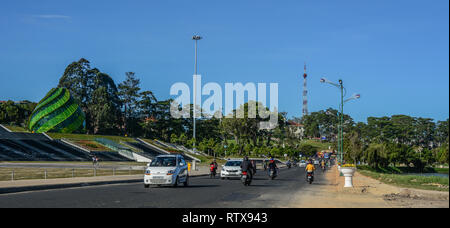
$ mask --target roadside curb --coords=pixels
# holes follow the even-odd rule
[[[5,194],[36,191],[49,190],[50,190],[70,188],[80,187],[97,186],[106,185],[119,184],[136,183],[143,182],[143,177],[138,179],[117,180],[107,181],[85,182],[74,183],[62,184],[58,184],[40,185],[32,186],[10,187],[0,188],[0,195]],[[200,174],[198,175],[193,175],[189,177],[196,177],[209,176],[209,174]]]

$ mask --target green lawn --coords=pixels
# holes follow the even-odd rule
[[[319,151],[326,150],[328,150],[330,145],[331,147],[332,145],[332,144],[327,142],[323,142],[316,140],[312,140],[309,139],[301,141],[301,144],[304,144],[313,146],[317,148],[318,148]]]
[[[132,142],[136,142],[134,139],[134,138],[119,136],[103,135],[97,135],[79,134],[75,134],[55,133],[48,133],[46,134],[55,139],[59,139],[64,138],[68,139],[81,140],[95,140],[95,138],[105,138],[111,140],[115,142],[120,143],[120,141]]]
[[[4,168],[0,168],[0,181],[11,181],[13,175],[12,174],[14,171],[14,180],[39,179],[45,179],[45,173],[47,170],[47,179],[63,178],[80,177],[106,176],[120,175],[124,175],[143,174],[143,170],[124,170],[102,169],[96,169],[94,173],[94,169],[83,169],[61,168]]]
[[[29,133],[28,129],[25,128],[20,126],[10,125],[4,125],[3,123],[3,127],[4,126],[10,130],[14,132],[24,132]]]
[[[401,187],[413,188],[429,190],[442,191],[449,191],[449,178],[444,177],[430,176],[410,175],[394,174],[390,174],[382,173],[366,170],[357,170],[360,174],[376,179],[384,183],[389,184],[395,185]]]
[[[413,167],[399,166],[400,167],[393,166],[383,167],[373,168],[369,166],[363,165],[358,166],[359,171],[360,170],[365,170],[373,172],[381,173],[386,174],[396,174],[417,173],[435,173],[448,174],[449,172],[449,168],[439,168],[427,167],[422,170],[418,170]]]

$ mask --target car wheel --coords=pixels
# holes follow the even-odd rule
[[[144,188],[149,188],[150,185],[148,184],[144,184]]]
[[[183,182],[184,187],[187,187],[189,184],[189,176],[186,176],[186,179],[184,183]]]
[[[226,178],[222,177],[221,176],[221,180],[224,180]]]

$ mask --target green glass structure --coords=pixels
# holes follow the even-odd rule
[[[39,102],[31,115],[29,122],[29,130],[36,133],[50,132],[67,133],[71,133],[83,129],[84,127],[85,116],[78,104],[70,94],[69,90],[65,88],[54,88],[49,91],[45,97]]]

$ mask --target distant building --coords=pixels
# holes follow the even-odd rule
[[[305,129],[303,124],[297,123],[293,121],[288,121],[287,124],[288,129],[290,134],[299,139],[302,139],[304,136]]]

